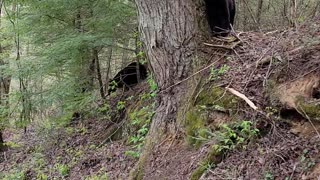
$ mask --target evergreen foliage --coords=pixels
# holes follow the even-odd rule
[[[106,57],[103,56],[106,52],[108,48],[113,48],[116,41],[118,46],[132,38],[136,26],[134,5],[132,2],[123,0],[67,0],[48,0],[44,1],[32,0],[13,0],[4,2],[5,18],[4,26],[1,30],[4,41],[1,41],[2,46],[8,49],[5,53],[1,53],[1,57],[10,57],[10,63],[1,67],[12,79],[12,87],[10,97],[10,105],[17,104],[17,106],[11,108],[12,113],[19,121],[23,128],[29,120],[36,118],[45,118],[70,116],[74,111],[84,111],[92,103],[95,98],[96,93],[100,88],[97,83],[97,64],[106,66],[108,63]],[[107,72],[101,72],[105,74],[110,74]],[[100,62],[96,59],[100,57]]]

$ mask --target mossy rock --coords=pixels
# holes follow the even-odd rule
[[[232,114],[233,110],[237,108],[239,100],[238,98],[232,95],[227,92],[222,88],[218,87],[210,88],[204,90],[200,93],[194,106],[189,109],[186,114],[186,119],[185,123],[187,138],[187,143],[195,147],[199,147],[202,143],[211,138],[210,128],[208,128],[210,117],[210,113],[217,111],[222,112],[227,112]]]
[[[204,112],[203,112],[195,107],[187,112],[186,117],[186,126],[187,140],[188,144],[198,147],[201,145],[201,139],[203,139],[207,138],[206,131],[207,133],[207,129],[205,127],[206,121],[207,123],[207,118]]]
[[[211,88],[204,90],[200,93],[198,99],[197,97],[196,105],[200,105],[210,107],[220,108],[222,109],[229,110],[236,109],[239,101],[239,98],[236,97],[225,91],[225,89],[218,87],[213,87],[215,88]]]
[[[306,116],[306,115],[313,120],[320,121],[320,102],[318,101],[319,102],[313,101],[315,102],[310,101],[306,101],[302,98],[298,98],[297,102],[297,107],[300,113],[304,116]]]

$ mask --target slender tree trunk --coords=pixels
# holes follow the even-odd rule
[[[107,65],[106,80],[106,84],[105,89],[108,90],[109,86],[109,82],[111,78],[110,79],[111,64],[113,52],[113,40],[111,40],[111,45],[108,50],[107,55],[108,53]],[[108,93],[109,95],[109,92]]]
[[[264,0],[263,2],[263,0],[259,0],[258,4],[257,13],[257,20],[259,27],[261,24],[261,17],[263,5]]]
[[[320,8],[320,2],[319,0],[316,4],[316,6],[315,6],[313,11],[312,14],[312,18],[313,18],[319,14]]]
[[[188,91],[188,85],[193,84],[188,82],[181,83],[181,81],[188,77],[192,73],[193,69],[192,65],[199,63],[200,58],[197,58],[198,53],[197,49],[199,42],[201,36],[206,36],[208,32],[201,32],[200,29],[208,29],[200,27],[204,24],[205,17],[204,8],[204,4],[202,0],[136,0],[136,4],[139,12],[139,28],[141,35],[141,39],[144,44],[145,51],[160,91],[157,98],[157,104],[156,113],[153,119],[146,142],[144,151],[136,168],[131,175],[131,179],[141,178],[141,172],[143,164],[146,163],[148,156],[153,148],[161,139],[166,134],[173,134],[180,130],[181,124],[183,120],[179,115],[186,104]]]
[[[290,7],[289,5],[290,9],[290,24],[292,27],[296,27],[297,25],[297,4],[296,0],[290,0]]]
[[[129,44],[130,40],[127,40],[124,44],[124,48],[122,50],[122,55],[121,59],[122,59],[121,65],[121,69],[123,69],[128,63],[128,51],[127,49],[129,48]]]
[[[140,67],[139,62],[140,64],[140,58],[141,58],[139,54],[141,50],[141,47],[139,45],[139,37],[138,34],[135,38],[135,47],[136,45],[135,49],[136,63],[137,61],[136,65],[137,81],[139,84],[140,80]]]
[[[100,65],[99,56],[97,48],[94,48],[93,51],[93,57],[95,58],[96,66],[97,76],[99,84],[99,91],[102,99],[105,99],[105,89],[104,89],[102,77],[101,72]]]

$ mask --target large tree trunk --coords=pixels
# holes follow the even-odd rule
[[[141,39],[144,44],[145,51],[160,91],[157,98],[157,107],[146,142],[144,151],[136,171],[142,170],[141,168],[147,159],[152,148],[160,141],[162,136],[166,133],[172,134],[179,130],[180,124],[180,115],[178,120],[177,116],[184,107],[187,97],[190,82],[185,81],[181,82],[191,74],[195,64],[201,59],[197,57],[197,48],[199,43],[200,37],[209,33],[200,31],[204,16],[204,2],[201,0],[136,0],[139,13],[139,28],[141,35]],[[141,178],[141,172],[133,174],[131,178]]]

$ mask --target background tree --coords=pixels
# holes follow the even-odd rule
[[[11,40],[11,36],[6,32],[5,32],[2,21],[3,9],[4,1],[0,0],[0,152],[2,147],[3,142],[2,131],[5,127],[5,125],[8,119],[9,103],[9,94],[11,82],[11,78],[10,75],[7,70],[9,69],[9,57],[11,45],[10,40]]]
[[[137,23],[135,19],[135,5],[129,1],[117,1],[109,0],[99,1],[85,0],[81,1],[77,0],[66,1],[60,0],[39,1],[35,0],[21,1],[17,0],[0,1],[2,6],[1,37],[0,43],[1,77],[1,112],[10,116],[11,122],[0,120],[2,124],[15,124],[19,127],[26,127],[31,120],[47,120],[66,121],[70,120],[73,112],[85,110],[96,106],[94,101],[104,98],[108,83],[106,79],[117,71],[121,66],[120,54],[126,54],[124,64],[134,59],[134,45]],[[10,98],[5,98],[9,93],[10,86]],[[2,107],[6,104],[7,108]]]

